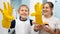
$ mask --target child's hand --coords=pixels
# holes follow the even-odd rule
[[[32,24],[36,24],[36,22],[34,21],[32,21]]]
[[[35,30],[36,32],[42,28],[42,25],[36,24],[35,24],[34,28],[34,32]]]

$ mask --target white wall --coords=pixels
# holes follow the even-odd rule
[[[60,0],[56,0],[55,3],[55,10],[54,15],[58,18],[60,19]]]

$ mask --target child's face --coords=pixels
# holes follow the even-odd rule
[[[29,15],[29,11],[27,7],[23,6],[21,7],[20,8],[18,12],[21,17],[21,18],[25,18]]]

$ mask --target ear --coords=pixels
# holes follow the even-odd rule
[[[18,15],[20,12],[20,10],[18,10]]]
[[[51,8],[52,11],[54,8]]]
[[[52,13],[54,9],[55,8],[51,8]]]

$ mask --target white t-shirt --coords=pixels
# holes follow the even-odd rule
[[[52,16],[50,18],[46,18],[43,16],[42,15],[43,22],[47,22],[53,31],[55,29],[60,29],[59,27],[60,25],[59,21],[56,17]],[[42,29],[39,31],[39,34],[51,34],[47,32]]]
[[[16,19],[16,24],[15,28],[16,34],[30,34],[31,25],[30,24],[30,20],[28,19],[25,21],[21,21],[18,19]]]

